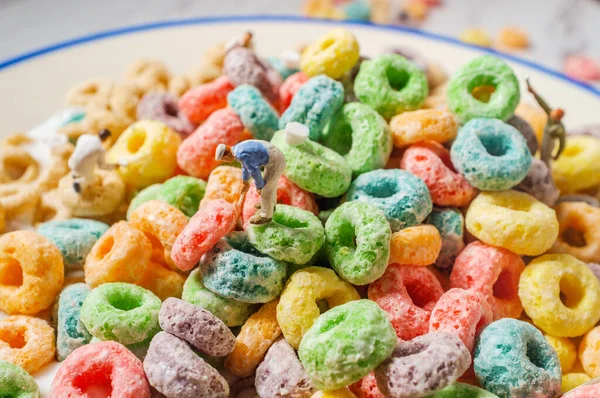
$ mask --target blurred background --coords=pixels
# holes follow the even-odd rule
[[[0,0],[0,61],[5,59],[49,44],[94,32],[136,24],[175,19],[227,15],[301,15],[320,18],[366,20],[376,23],[403,25],[458,38],[464,41],[510,52],[556,70],[565,72],[572,77],[596,84],[600,81],[600,0],[293,0],[55,0]]]

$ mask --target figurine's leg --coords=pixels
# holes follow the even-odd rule
[[[271,180],[265,185],[261,191],[260,200],[260,211],[261,217],[271,220],[277,203],[277,180]]]

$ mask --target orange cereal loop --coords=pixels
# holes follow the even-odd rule
[[[110,79],[98,78],[80,84],[72,88],[67,94],[66,100],[69,105],[86,107],[91,104],[95,104],[104,105],[108,103],[111,94],[114,86],[114,84]]]
[[[0,239],[0,310],[10,314],[34,314],[51,306],[62,287],[64,276],[64,267],[62,257],[58,248],[44,237],[32,231],[23,230],[5,234]]]
[[[96,182],[86,185],[84,189],[78,194],[73,187],[73,178],[70,174],[62,178],[59,183],[59,189],[62,201],[66,207],[70,209],[75,217],[99,217],[108,215],[113,213],[118,209],[125,199],[126,190],[124,182],[116,171],[110,171],[99,169],[95,169]]]
[[[219,166],[210,173],[207,183],[206,192],[200,204],[216,199],[222,199],[236,206],[242,190],[242,172],[241,168],[229,166]]]
[[[515,114],[523,119],[530,124],[534,131],[539,143],[541,144],[544,133],[544,129],[546,125],[547,121],[547,114],[537,105],[522,102],[516,107]]]
[[[61,200],[59,191],[55,189],[53,190],[42,194],[35,211],[34,220],[34,225],[50,221],[66,220],[74,217],[71,211]]]
[[[405,0],[401,6],[401,8],[411,19],[418,20],[424,20],[427,16],[429,11],[429,7],[425,2],[418,0]]]
[[[393,117],[390,122],[390,128],[392,132],[395,147],[400,148],[408,146],[421,141],[430,140],[443,143],[456,137],[458,130],[458,123],[450,111],[434,109],[422,109],[414,111],[402,113]]]
[[[529,47],[529,38],[527,33],[524,29],[514,26],[507,26],[500,29],[498,40],[501,46],[505,47],[509,49],[525,49]]]
[[[139,59],[129,66],[126,71],[124,76],[126,81],[135,83],[137,85],[145,92],[154,91],[159,91],[163,92],[167,90],[171,74],[166,65],[162,62],[157,60]]]
[[[417,226],[406,228],[392,234],[390,245],[390,263],[414,265],[417,266],[426,266],[434,263],[441,249],[442,244],[442,240],[438,230],[433,225],[417,225]]]
[[[267,351],[274,342],[282,333],[276,318],[276,308],[279,300],[275,300],[263,305],[257,312],[250,316],[237,335],[234,349],[226,358],[224,366],[234,374],[240,377],[246,377],[252,375],[259,364],[263,359]]]
[[[115,85],[113,90],[109,99],[109,104],[110,108],[113,112],[126,117],[132,120],[136,119],[137,106],[144,94],[144,90],[135,83],[126,83]]]
[[[151,243],[142,232],[132,227],[126,221],[120,221],[109,228],[107,232],[95,243],[86,259],[84,267],[86,283],[92,288],[96,287],[104,283],[115,282],[121,282],[136,283],[144,276],[152,251]]]
[[[591,262],[600,264],[600,208],[588,204],[583,202],[561,202],[555,208],[559,224],[559,234],[554,244],[550,250],[551,253],[565,253],[570,254],[587,263]]]
[[[0,234],[4,233],[5,227],[6,216],[6,212],[3,206],[0,203]]]
[[[31,374],[36,372],[47,364],[53,361],[56,349],[55,350],[54,330],[48,323],[41,319],[28,316],[10,316],[0,321],[0,360],[12,363],[22,368],[27,372]]]
[[[161,201],[153,200],[143,204],[134,210],[130,216],[130,225],[135,228],[143,232],[152,244],[152,253],[151,260],[159,263],[168,265],[172,269],[178,269],[171,259],[171,251],[175,241],[188,222],[187,216],[181,210]]]
[[[183,288],[186,278],[178,272],[171,270],[156,262],[150,261],[142,277],[136,284],[149,290],[152,292],[162,300],[172,297],[181,298]]]
[[[222,71],[221,67],[207,63],[203,63],[200,67],[195,68],[189,71],[186,76],[190,83],[190,86],[193,87],[201,84],[210,82],[216,79],[222,75]]]

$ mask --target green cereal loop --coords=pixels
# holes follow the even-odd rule
[[[499,398],[498,396],[480,388],[464,383],[457,382],[433,394],[424,398]]]
[[[344,203],[333,212],[327,221],[325,227],[325,250],[332,267],[341,278],[355,285],[365,285],[374,281],[382,276],[387,267],[390,255],[390,245],[391,233],[390,226],[384,213],[372,204],[355,201]]]
[[[344,158],[335,151],[308,139],[293,147],[287,143],[285,130],[281,130],[276,133],[271,141],[285,156],[287,165],[284,174],[293,182],[303,189],[324,197],[336,197],[342,195],[350,186],[352,171]]]
[[[493,118],[505,121],[512,116],[520,100],[520,94],[519,83],[513,71],[502,59],[489,55],[485,55],[474,59],[463,66],[451,76],[447,88],[447,102],[450,109],[463,124],[474,118]],[[475,98],[471,93],[475,88],[482,86],[493,86],[495,90],[487,102],[483,102]]]
[[[409,111],[420,109],[428,94],[428,87],[426,75],[411,61],[397,54],[385,54],[363,62],[354,82],[354,92],[360,101],[374,109],[385,118],[389,119],[398,114]]]
[[[321,247],[324,241],[324,230],[321,221],[311,212],[291,206],[278,204],[274,213],[272,222],[260,225],[250,223],[246,229],[251,244],[259,251],[277,260],[298,264],[306,264],[317,252]]]
[[[132,200],[127,211],[127,219],[129,220],[132,212],[142,204],[151,200],[159,200],[167,203],[181,210],[186,216],[190,217],[194,215],[198,209],[200,201],[204,196],[206,188],[206,183],[204,180],[188,176],[176,176],[166,181],[162,184],[155,184],[148,187],[139,192]]]
[[[322,143],[345,157],[353,172],[353,177],[372,170],[383,168],[386,164],[390,156],[393,147],[390,129],[384,118],[368,106],[357,102],[345,104],[332,118],[322,137]]]
[[[307,373],[317,388],[321,390],[334,390],[351,384],[359,380],[375,368],[391,354],[398,340],[395,332],[387,315],[375,302],[365,299],[350,302],[330,309],[321,315],[303,337],[298,351],[300,359]]]
[[[39,389],[33,377],[20,367],[11,363],[0,360],[0,397],[5,398],[39,398],[40,394]]]
[[[210,312],[225,323],[229,327],[242,326],[254,311],[254,305],[240,302],[234,300],[221,297],[212,292],[205,287],[202,282],[202,276],[199,268],[195,268],[189,275],[183,287],[182,300],[193,304],[203,308]]]
[[[158,316],[161,306],[161,300],[150,291],[133,284],[120,282],[102,284],[92,290],[83,303],[81,310],[81,320],[91,334],[101,340],[113,340],[125,345],[129,345],[141,342],[152,337],[160,331]]]

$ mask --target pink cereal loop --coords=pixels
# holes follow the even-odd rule
[[[185,272],[192,269],[199,261],[202,256],[206,253],[223,237],[235,228],[237,216],[237,211],[235,206],[221,199],[205,202],[176,239],[172,249],[171,257],[175,265]]]
[[[226,76],[221,76],[214,81],[196,86],[185,92],[179,100],[179,108],[192,123],[199,124],[203,122],[215,111],[227,107],[227,96],[234,88]]]
[[[293,97],[300,88],[309,80],[308,76],[302,72],[298,72],[289,76],[282,84],[279,89],[279,110],[281,114],[288,108],[292,101]]]
[[[226,145],[232,146],[240,141],[244,130],[244,126],[238,116],[229,108],[224,108],[213,112],[203,124],[193,133],[185,139],[178,148],[177,157],[177,163],[180,168],[188,174],[197,178],[207,179],[211,171],[221,163],[215,159],[215,152],[218,145],[222,143]]]
[[[410,340],[428,332],[431,310],[444,292],[442,287],[434,274],[425,267],[416,267],[408,265],[390,264],[381,278],[371,284],[368,289],[368,298],[374,301],[390,315],[390,319],[398,337],[403,340]]]
[[[521,257],[505,249],[487,245],[478,241],[466,246],[456,259],[453,268],[450,278],[451,287],[473,290],[484,296],[491,305],[495,321],[504,317],[519,318],[523,310],[518,294],[518,286],[520,275],[526,267]]]

